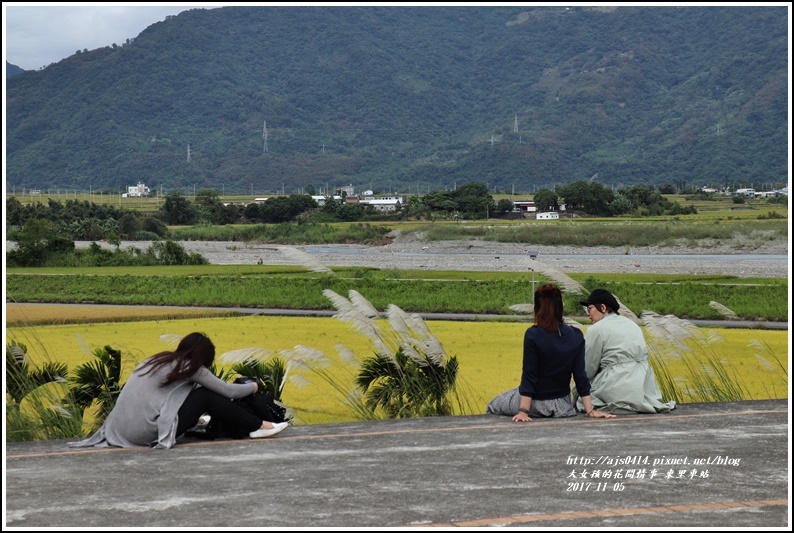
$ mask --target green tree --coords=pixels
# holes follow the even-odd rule
[[[96,419],[96,427],[100,426],[112,410],[115,405],[122,388],[120,380],[122,365],[122,353],[108,345],[103,348],[95,348],[92,353],[95,359],[78,367],[75,371],[71,383],[71,388],[75,402],[82,411],[91,406],[95,400],[98,404],[99,410]]]
[[[508,199],[501,199],[497,202],[495,211],[502,214],[507,213],[512,211],[513,207],[512,202]]]
[[[287,373],[287,366],[285,360],[279,357],[272,357],[267,360],[260,360],[252,358],[232,365],[231,370],[241,376],[253,377],[258,379],[265,387],[267,392],[277,401],[281,401],[282,390],[284,383],[284,379]]]
[[[4,431],[4,438],[9,442],[15,442],[41,439],[45,440],[82,437],[82,417],[68,393],[66,398],[61,398],[61,393],[55,392],[48,387],[63,384],[62,390],[68,390],[65,384],[67,380],[67,368],[65,363],[46,363],[40,368],[33,368],[29,365],[26,355],[27,347],[23,344],[12,341],[6,345],[5,389],[7,398]],[[20,406],[24,400],[28,407],[23,410]]]
[[[66,363],[50,362],[46,363],[40,368],[32,368],[27,359],[27,348],[24,344],[11,341],[6,346],[5,391],[12,401],[7,406],[18,410],[21,400],[33,390],[48,383],[67,380],[67,367]]]
[[[119,218],[119,225],[121,233],[123,236],[129,239],[135,239],[135,235],[141,228],[141,224],[137,215],[133,213],[128,213]]]
[[[168,234],[168,230],[166,226],[160,219],[153,217],[143,217],[140,221],[140,230],[152,233],[162,238],[166,237]]]
[[[466,217],[475,218],[485,218],[489,212],[494,211],[494,202],[492,197],[489,193],[486,185],[481,183],[472,182],[463,185],[455,190],[453,194],[457,209]]]
[[[615,192],[613,200],[610,207],[611,209],[612,215],[619,216],[633,212],[635,207],[631,199],[620,191]]]
[[[533,200],[538,211],[540,212],[559,209],[557,193],[549,189],[544,188],[537,191],[533,196]]]
[[[610,204],[612,200],[613,193],[611,189],[606,187],[595,181],[589,181],[579,180],[570,184],[558,188],[557,192],[565,201],[567,209],[579,209],[584,211],[589,214],[599,216],[610,216]]]
[[[53,223],[47,220],[27,219],[19,230],[13,232],[8,236],[16,242],[16,248],[7,254],[8,264],[14,266],[42,266],[55,256],[74,252],[74,243],[70,238],[59,235],[55,230]]]
[[[206,224],[216,224],[220,225],[236,221],[237,208],[228,211],[221,201],[218,192],[213,189],[202,189],[196,194],[195,201],[195,205],[198,210],[199,221]]]
[[[178,192],[173,192],[165,196],[164,203],[162,210],[167,224],[172,225],[180,225],[191,224],[197,219],[197,211],[190,201]]]
[[[415,358],[407,357],[405,348],[401,347],[393,354],[378,353],[364,360],[356,381],[357,386],[364,392],[367,406],[373,410],[380,408],[385,412],[388,418],[405,418],[427,416],[446,416],[454,414],[448,394],[454,387],[458,371],[458,363],[456,357],[452,356],[443,365],[427,357]]]
[[[379,408],[389,418],[450,415],[453,411],[452,399],[458,374],[458,362],[456,357],[447,355],[441,344],[418,315],[409,315],[393,304],[387,307],[388,328],[375,321],[380,313],[357,291],[351,290],[349,300],[326,288],[323,293],[339,312],[334,318],[350,324],[373,341],[374,356],[363,358],[356,379],[356,385],[364,395],[366,407],[374,413]]]
[[[153,242],[148,248],[146,253],[154,257],[159,265],[199,265],[208,263],[207,259],[200,254],[195,252],[188,253],[179,243],[169,240]]]

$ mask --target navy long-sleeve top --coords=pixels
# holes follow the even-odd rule
[[[523,366],[521,381],[519,387],[519,394],[538,400],[550,400],[568,396],[571,390],[570,385],[572,374],[579,396],[586,396],[590,395],[590,383],[585,371],[585,345],[583,333],[579,330],[566,324],[560,324],[559,331],[549,332],[540,327],[534,326],[527,329],[524,339]]]

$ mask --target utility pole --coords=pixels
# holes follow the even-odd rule
[[[267,153],[268,151],[267,140],[267,136],[266,121],[263,121],[263,153]]]
[[[188,144],[187,147],[187,162],[190,162],[191,160],[191,155],[190,144]]]
[[[517,113],[514,117],[514,127],[513,131],[514,133],[518,133],[518,126]]]

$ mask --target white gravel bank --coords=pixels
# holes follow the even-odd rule
[[[525,272],[533,265],[526,254],[530,250],[539,252],[537,260],[568,273],[647,273],[731,275],[739,277],[790,277],[789,243],[784,241],[701,243],[700,247],[679,246],[626,248],[516,245],[475,240],[463,241],[427,241],[419,234],[398,235],[391,244],[383,246],[349,245],[313,245],[292,247],[305,252],[325,266],[361,266],[386,269],[447,270]],[[232,242],[184,241],[182,245],[188,251],[201,253],[213,264],[262,264],[273,265],[296,264],[281,251],[280,245]],[[132,242],[124,241],[121,248],[132,246],[145,250],[151,243],[146,241]],[[77,242],[77,246],[88,246],[89,243]],[[111,248],[107,243],[101,243],[104,247]]]

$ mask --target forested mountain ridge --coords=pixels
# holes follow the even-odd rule
[[[16,65],[12,64],[7,61],[6,62],[6,78],[11,77],[18,74],[24,72],[24,69]]]
[[[233,7],[191,10],[151,26],[130,42],[77,54],[41,70],[24,72],[7,80],[7,187],[117,189],[142,181],[152,188],[215,188],[220,190],[296,192],[310,183],[318,188],[347,185],[384,191],[425,192],[474,181],[487,183],[490,189],[525,191],[597,176],[599,182],[614,185],[673,183],[703,185],[786,181],[788,173],[788,24],[786,7],[351,7]]]

